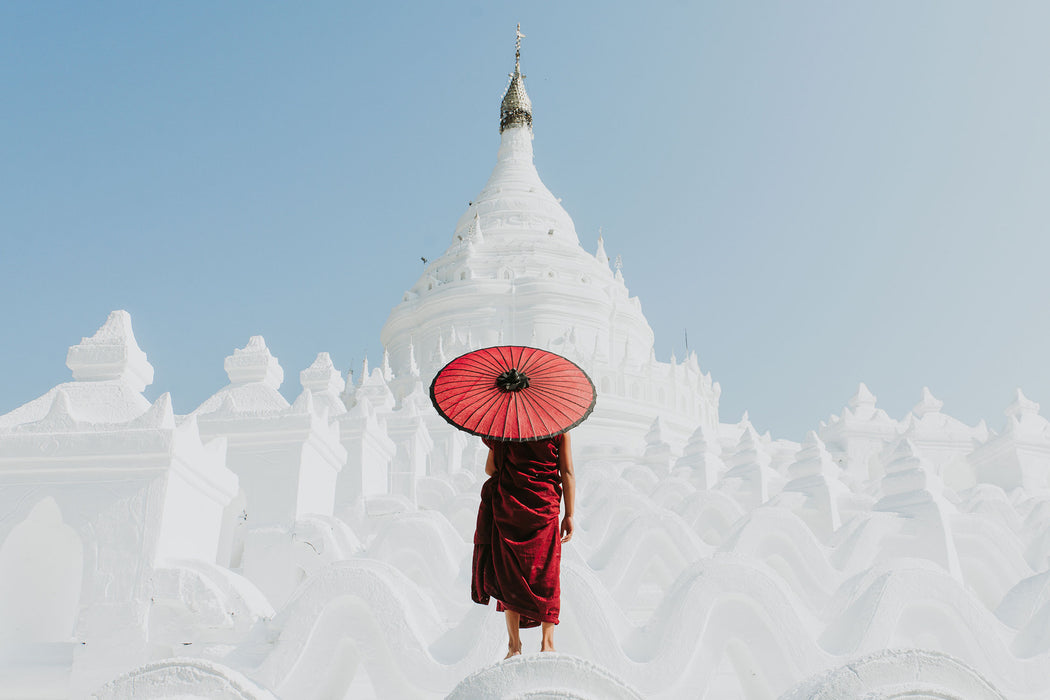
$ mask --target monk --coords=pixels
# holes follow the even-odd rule
[[[487,605],[491,597],[497,599],[497,610],[505,613],[508,636],[507,658],[521,653],[520,628],[542,627],[541,651],[554,651],[553,630],[559,619],[561,545],[572,539],[575,486],[570,440],[568,432],[554,437],[530,442],[502,442],[483,440],[489,449],[485,470],[489,477],[483,485],[475,535],[471,595],[474,602]],[[566,508],[559,527],[558,517],[563,494]]]

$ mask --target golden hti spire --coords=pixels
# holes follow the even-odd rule
[[[531,128],[532,123],[531,102],[525,90],[524,83],[524,76],[520,69],[520,56],[521,40],[525,35],[520,32],[520,22],[517,26],[516,39],[515,67],[514,73],[510,75],[510,83],[502,100],[500,111],[500,133],[509,128],[524,126]]]

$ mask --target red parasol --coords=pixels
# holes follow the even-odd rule
[[[573,428],[589,416],[595,404],[596,394],[592,381],[580,367],[562,356],[540,349],[521,346],[498,346],[473,351],[456,358],[439,371],[430,388],[431,399],[439,414],[458,429],[493,440],[522,442],[552,437]]]

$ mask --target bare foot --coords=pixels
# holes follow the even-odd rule
[[[513,656],[520,655],[521,651],[520,647],[516,649],[509,648],[505,659],[509,659]]]
[[[554,652],[555,650],[553,641],[554,623],[548,622],[543,622],[542,625],[541,648],[541,652]]]

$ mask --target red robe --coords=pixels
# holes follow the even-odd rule
[[[511,609],[521,615],[520,627],[536,627],[542,622],[558,623],[560,608],[560,573],[561,545],[559,521],[562,486],[558,457],[562,435],[549,439],[523,443],[484,441],[494,452],[496,471],[482,486],[474,544],[471,596],[475,602],[487,605],[491,597],[498,601],[497,610]]]

